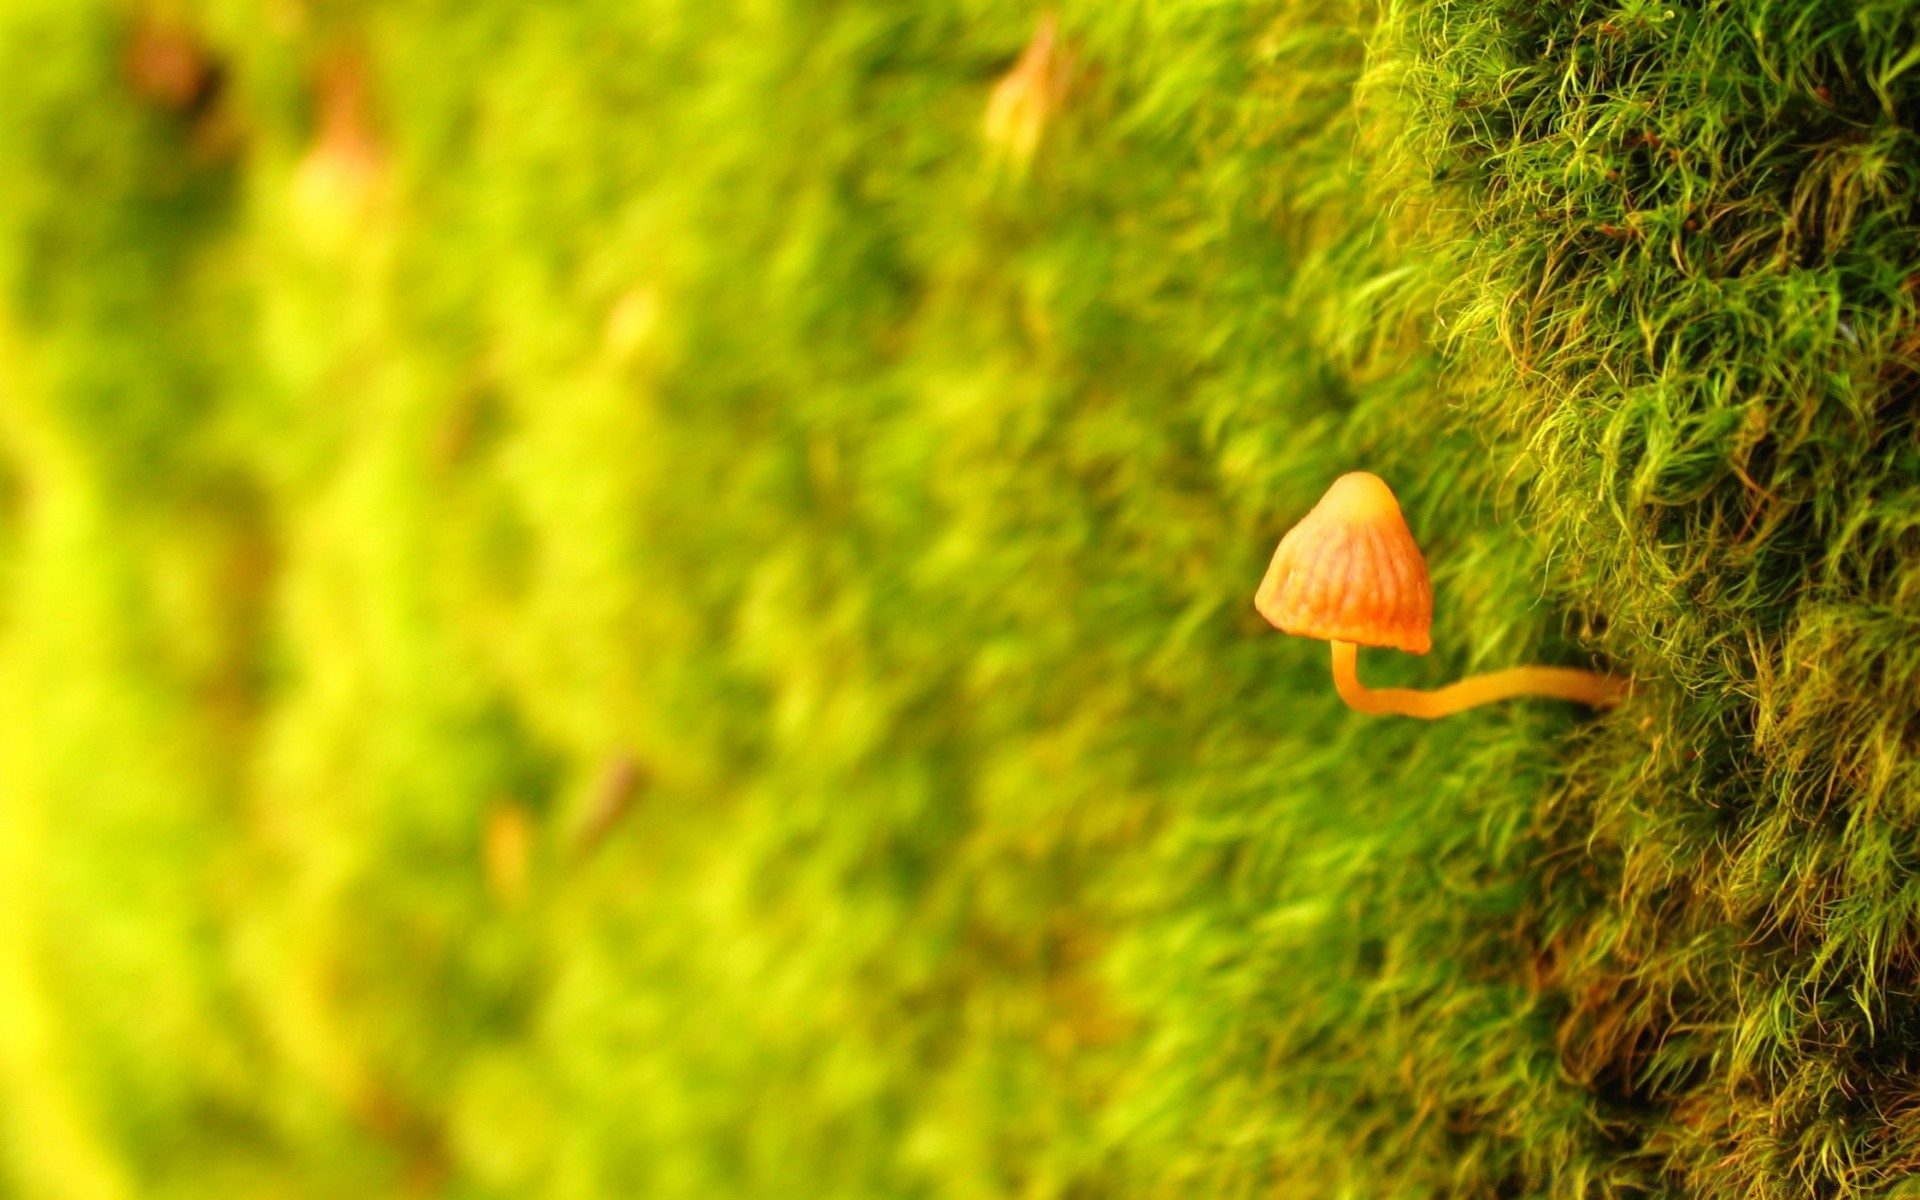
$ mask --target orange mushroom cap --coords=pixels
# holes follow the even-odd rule
[[[1357,471],[1338,478],[1316,506],[1282,538],[1255,596],[1256,609],[1275,627],[1291,634],[1425,654],[1430,650],[1432,599],[1428,569],[1390,488],[1378,476]]]

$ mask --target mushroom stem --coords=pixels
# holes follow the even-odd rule
[[[1631,684],[1624,679],[1571,668],[1525,666],[1470,677],[1436,690],[1391,688],[1372,690],[1360,682],[1357,672],[1357,644],[1332,640],[1332,668],[1336,690],[1349,707],[1367,714],[1398,714],[1427,719],[1442,717],[1482,704],[1524,695],[1538,695],[1568,700],[1603,709],[1617,705],[1631,693]]]

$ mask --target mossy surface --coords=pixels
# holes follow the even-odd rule
[[[649,0],[639,3],[0,0],[0,1082],[0,1195],[28,1197],[1311,1198],[1896,1197],[1920,1185],[1920,285],[1920,11],[1902,3],[1066,0],[1048,48],[1041,9],[990,0]],[[1425,685],[1524,661],[1593,665],[1638,681],[1616,712],[1517,702],[1430,724],[1347,712],[1332,693],[1325,647],[1272,633],[1250,605],[1272,544],[1340,472],[1391,480],[1433,567],[1434,653],[1363,656],[1369,681]]]

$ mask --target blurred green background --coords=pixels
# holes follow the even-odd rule
[[[1918,31],[1912,4],[1435,0],[606,0],[0,0],[0,1197],[1488,1198],[1894,1196],[1920,1163],[1920,540]],[[1427,685],[1525,660],[1596,664],[1641,680],[1615,714],[1523,701],[1432,724],[1349,714],[1332,694],[1324,647],[1269,631],[1249,603],[1273,542],[1339,472],[1387,476],[1433,563],[1436,653],[1366,655],[1369,679]]]

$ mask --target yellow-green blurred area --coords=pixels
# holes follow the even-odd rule
[[[1246,601],[1277,518],[1278,482],[1343,401],[1282,328],[1287,256],[1268,179],[1231,180],[1220,197],[1193,178],[1202,125],[1321,121],[1344,97],[1237,99],[1277,18],[1248,11],[1129,15],[1007,117],[1089,145],[1042,164],[984,131],[990,97],[1042,20],[1024,5],[8,2],[0,6],[4,631],[0,659],[0,1072],[7,1195],[61,1197],[1090,1195],[1128,1179],[1215,1178],[1182,1105],[1214,1048],[1168,1043],[1106,976],[1131,970],[1150,991],[1191,935],[1179,927],[1116,947],[1116,913],[1160,909],[1238,838],[1234,800],[1169,842],[1159,829],[1201,785],[1254,800],[1284,727],[1274,714],[1292,656],[1259,639]],[[1152,70],[1221,73],[1147,104]],[[1231,1089],[1205,1103],[1246,1120]]]
[[[1920,464],[1914,453],[1918,32],[1905,5],[1305,0],[60,0],[56,0],[0,0],[0,1198],[434,1197],[1157,1200],[1882,1196],[1920,1166],[1915,740]],[[1618,713],[1523,701],[1431,724],[1347,713],[1332,694],[1323,646],[1274,634],[1250,605],[1273,541],[1341,471],[1388,477],[1431,561],[1439,620],[1428,659],[1368,651],[1367,678],[1426,686],[1521,661],[1596,664],[1642,681]]]

